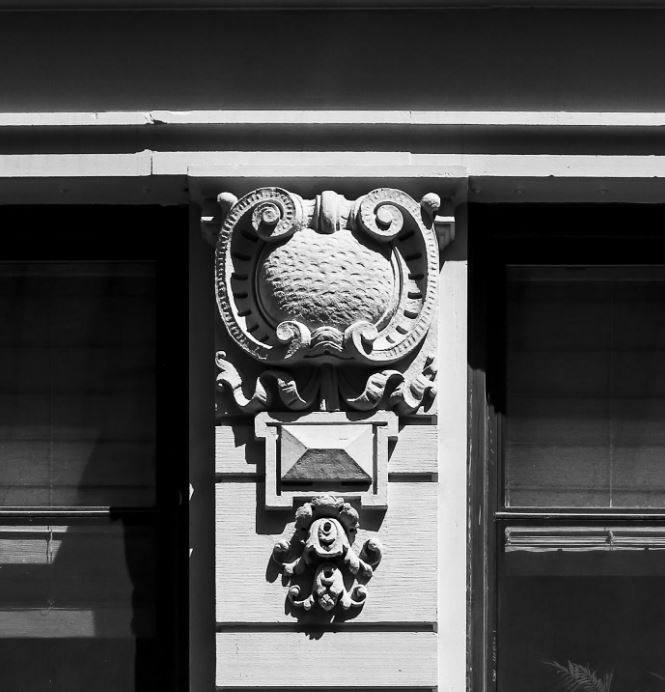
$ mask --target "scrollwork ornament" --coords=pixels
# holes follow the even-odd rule
[[[376,326],[366,321],[359,321],[347,328],[344,335],[344,343],[347,351],[360,358],[365,358],[372,350],[374,342],[378,339],[379,333]]]
[[[287,359],[291,355],[310,346],[312,338],[310,330],[303,324],[294,320],[281,322],[276,328],[275,333],[278,341],[286,346],[286,355]]]
[[[252,212],[252,226],[257,234],[264,240],[268,242],[274,242],[292,235],[297,229],[302,218],[302,212],[297,201],[287,192],[279,188],[273,188],[271,198],[256,205]]]
[[[367,539],[359,555],[352,549],[358,526],[358,513],[352,506],[341,499],[330,495],[320,495],[303,505],[296,511],[295,536],[291,541],[282,540],[274,545],[272,559],[278,564],[289,581],[299,577],[307,577],[308,588],[304,588],[302,584],[290,584],[286,598],[294,608],[308,611],[318,607],[328,614],[338,608],[345,610],[362,607],[368,594],[365,584],[371,577],[382,556],[382,547],[377,538]]]
[[[419,210],[419,205],[407,194],[391,188],[380,188],[372,191],[359,200],[359,205],[357,213],[357,217],[363,229],[376,240],[380,242],[388,242],[394,239],[403,230],[405,221],[405,214],[416,223]]]
[[[238,200],[226,193],[218,197],[226,216],[216,242],[216,283],[218,308],[230,337],[248,355],[272,369],[277,366],[362,365],[383,370],[408,358],[423,342],[431,325],[438,294],[438,245],[433,226],[440,199],[433,193],[424,196],[420,203],[401,190],[380,187],[354,201],[329,190],[308,201],[279,187],[257,188]],[[405,393],[397,408],[410,407],[412,383],[395,390]],[[371,394],[357,402],[360,407],[373,399]],[[219,381],[231,388],[227,377]],[[387,381],[396,382],[392,374]]]

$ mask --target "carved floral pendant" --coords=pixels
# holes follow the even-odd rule
[[[301,585],[295,584],[290,585],[287,598],[295,608],[309,611],[316,606],[327,612],[332,612],[338,606],[345,610],[362,607],[367,596],[367,590],[364,584],[356,583],[356,577],[368,580],[381,560],[382,548],[377,539],[370,539],[366,541],[359,555],[352,548],[358,526],[358,513],[352,506],[341,499],[330,495],[321,495],[302,505],[296,512],[295,534],[290,542],[285,540],[276,543],[273,550],[273,558],[281,567],[284,574],[291,579],[302,576],[310,580],[310,587],[303,592]],[[346,584],[352,581],[353,585],[348,589]]]

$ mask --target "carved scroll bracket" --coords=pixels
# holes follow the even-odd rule
[[[373,538],[366,541],[358,555],[353,548],[359,521],[358,513],[350,504],[333,495],[319,495],[296,510],[295,534],[290,541],[284,540],[277,542],[273,549],[273,559],[281,568],[289,583],[287,599],[295,609],[309,611],[317,607],[330,614],[337,609],[348,610],[362,607],[367,597],[366,583],[381,560],[383,550],[379,541]]]

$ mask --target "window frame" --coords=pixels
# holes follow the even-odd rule
[[[156,483],[154,507],[90,506],[83,505],[53,506],[32,505],[0,507],[0,525],[5,526],[28,526],[35,522],[66,522],[81,527],[120,521],[125,528],[144,527],[154,532],[155,570],[168,573],[160,580],[155,599],[155,644],[162,662],[154,671],[160,690],[187,690],[188,655],[188,508],[186,500],[189,476],[187,459],[188,373],[188,213],[181,207],[167,208],[147,205],[139,209],[117,205],[107,207],[86,205],[28,207],[8,205],[0,208],[0,218],[11,226],[28,217],[38,232],[11,234],[6,240],[0,262],[152,261],[155,265],[156,317],[155,392],[157,424],[155,458]],[[173,458],[173,463],[164,464],[167,455]],[[168,242],[162,242],[162,233],[167,234]]]
[[[469,215],[469,335],[468,341],[470,408],[468,493],[470,526],[469,565],[469,684],[473,692],[492,692],[498,689],[499,565],[505,530],[509,527],[522,528],[546,527],[551,528],[575,527],[591,529],[607,525],[608,521],[617,526],[638,528],[658,527],[665,531],[665,508],[618,508],[504,507],[504,490],[502,425],[505,391],[505,267],[509,265],[596,264],[617,264],[620,241],[622,264],[649,264],[648,258],[665,257],[665,235],[662,230],[665,219],[665,205],[562,204],[513,204],[471,205]],[[601,222],[600,227],[590,225],[595,216]],[[649,248],[660,248],[660,256],[650,253]]]

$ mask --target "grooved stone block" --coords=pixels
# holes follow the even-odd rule
[[[264,440],[255,440],[253,427],[248,424],[237,424],[231,425],[223,424],[215,427],[216,447],[216,470],[217,474],[240,475],[263,475]],[[437,458],[437,426],[432,424],[409,424],[400,428],[398,440],[389,444],[388,472],[391,476],[399,474],[436,474],[438,469]]]
[[[314,689],[319,686],[360,687],[434,687],[437,683],[437,635],[432,632],[325,632],[313,637],[303,632],[226,632],[217,634],[217,668],[216,683],[218,687],[276,687]]]
[[[367,585],[368,597],[362,611],[352,620],[360,624],[379,623],[434,623],[437,618],[437,484],[428,482],[398,482],[389,484],[389,507],[385,514],[372,511],[362,512],[355,546],[360,547],[368,538],[377,537],[384,546],[383,558]],[[271,558],[273,545],[280,539],[289,540],[294,532],[294,515],[293,511],[271,512],[257,511],[257,497],[262,497],[263,487],[250,482],[223,482],[216,485],[216,557],[217,619],[219,623],[283,623],[292,625],[316,621],[316,614],[301,615],[300,621],[286,611],[287,589],[276,565]]]

